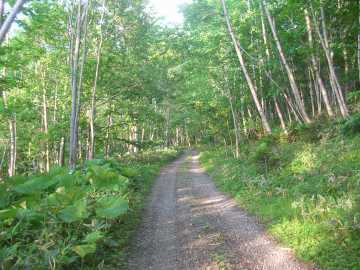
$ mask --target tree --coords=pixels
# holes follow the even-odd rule
[[[0,3],[0,16],[1,20],[0,27],[0,46],[4,41],[6,36],[10,29],[10,28],[19,12],[20,12],[23,6],[27,1],[28,0],[17,0],[13,8],[9,14],[3,22],[3,20],[5,1],[6,0],[1,0]]]

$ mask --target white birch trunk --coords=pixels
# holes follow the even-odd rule
[[[268,20],[273,37],[280,56],[280,58],[285,68],[295,100],[297,106],[306,124],[307,123],[311,123],[311,121],[305,109],[305,106],[302,100],[299,89],[296,82],[294,74],[289,65],[286,58],[284,53],[279,39],[277,33],[274,20],[271,15],[266,5],[264,0],[262,2],[265,13]]]
[[[233,45],[237,54],[243,73],[246,79],[248,85],[250,89],[251,94],[256,107],[261,119],[263,127],[266,133],[271,133],[271,130],[270,125],[262,108],[257,95],[257,90],[255,85],[250,77],[243,57],[241,49],[241,45],[239,41],[236,37],[232,27],[226,6],[225,1],[226,0],[221,0],[221,1],[228,30],[228,31],[231,37]]]
[[[334,113],[331,107],[326,89],[320,74],[320,71],[314,54],[312,51],[311,56],[311,61],[313,70],[314,70],[316,82],[318,84],[320,92],[322,96],[326,109],[327,112],[330,117],[334,117]],[[309,14],[307,9],[304,10],[305,16],[306,24],[308,36],[308,40],[311,51],[314,47],[313,45],[312,28]]]
[[[96,52],[96,65],[94,83],[92,91],[91,102],[91,106],[89,123],[90,129],[89,147],[88,154],[88,159],[91,160],[94,158],[95,154],[95,129],[94,125],[96,114],[96,95],[97,85],[99,74],[100,66],[101,52],[103,40],[103,34],[102,27],[104,19],[105,5],[105,0],[103,0],[102,6],[102,10],[100,22],[100,35]]]
[[[19,12],[20,12],[23,6],[26,2],[28,0],[17,0],[13,8],[10,13],[3,22],[2,24],[1,22],[0,33],[0,46],[4,41],[5,39],[8,32],[9,32],[10,28]],[[3,0],[2,2],[2,8],[4,7]]]

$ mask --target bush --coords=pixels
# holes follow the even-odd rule
[[[276,149],[277,144],[275,138],[272,136],[268,136],[263,138],[260,141],[255,144],[255,148],[252,153],[250,157],[251,160],[262,166],[264,166],[266,174],[269,168],[277,165],[279,158]]]
[[[352,115],[349,119],[342,123],[341,130],[342,134],[346,136],[352,136],[357,134],[360,133],[360,113]]]
[[[118,218],[127,213],[129,207],[127,198],[128,188],[128,178],[120,174],[109,162],[97,160],[87,164],[84,172],[78,171],[70,175],[66,170],[57,168],[47,175],[32,176],[27,179],[23,178],[11,179],[1,184],[1,188],[7,195],[7,201],[1,205],[0,216],[1,239],[0,260],[3,269],[10,269],[13,265],[17,268],[37,267],[39,269],[46,269],[50,267],[49,263],[55,262],[59,265],[70,265],[76,263],[78,259],[96,251],[97,242],[101,241],[106,235],[107,230],[111,225],[112,220]]]
[[[70,175],[66,169],[60,168],[53,169],[50,173],[31,177],[17,176],[0,183],[0,192],[2,196],[0,200],[0,269],[81,269],[84,265],[96,270],[98,265],[112,265],[105,269],[119,269],[120,258],[125,249],[131,234],[138,220],[138,216],[146,193],[150,188],[151,183],[163,163],[175,157],[178,152],[169,150],[164,152],[157,152],[155,161],[151,163],[151,158],[154,154],[148,153],[136,158],[103,160],[99,159],[87,162],[83,168]],[[114,246],[120,249],[114,254]],[[87,256],[95,252],[97,256]],[[111,252],[106,252],[107,248],[111,248]]]

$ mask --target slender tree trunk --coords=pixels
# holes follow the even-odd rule
[[[320,14],[320,19],[322,27],[322,34],[320,28],[315,17],[315,15],[312,5],[311,10],[315,27],[326,57],[330,74],[330,84],[337,101],[340,109],[341,115],[345,118],[349,116],[349,112],[343,96],[343,93],[336,74],[335,69],[333,62],[332,53],[329,42],[325,20],[325,17],[323,7],[320,8],[321,16]]]
[[[45,90],[44,88],[43,99],[43,112],[44,130],[44,134],[46,135],[45,150],[45,166],[46,172],[49,172],[50,168],[50,163],[49,150],[49,146],[48,137],[47,139],[49,132],[48,122],[47,107],[47,102]]]
[[[143,143],[145,138],[145,128],[143,127],[141,131],[141,143]]]
[[[287,132],[285,121],[282,113],[280,107],[276,98],[274,98],[274,102],[276,111],[278,116],[280,120],[281,127],[284,131],[286,134]]]
[[[16,116],[14,115],[10,121],[9,119],[10,138],[10,159],[8,172],[10,177],[15,175],[16,171],[16,167],[17,149],[17,133],[16,120]]]
[[[61,167],[63,167],[65,163],[65,138],[63,137],[61,137],[59,146],[58,157],[58,165]]]
[[[312,114],[313,119],[315,116],[315,103],[317,100],[315,96],[312,78],[311,72],[312,74],[311,68],[309,68],[308,77],[309,75],[308,85],[310,93],[311,104]]]
[[[16,115],[12,113],[8,121],[10,138],[9,140],[10,142],[10,154],[8,166],[8,173],[9,177],[11,177],[15,175],[16,169],[16,162],[17,150],[16,143],[17,145],[16,130]],[[3,99],[5,108],[7,108],[7,96],[5,91],[3,91]]]
[[[57,123],[57,119],[58,101],[58,86],[56,83],[55,88],[55,90],[53,103],[53,107],[52,124],[55,126]],[[59,158],[58,160],[59,152],[58,146],[59,142],[57,141],[55,141],[53,147],[54,148],[53,153],[53,159],[56,164],[59,165]]]
[[[13,8],[10,13],[3,22],[2,24],[1,22],[0,33],[0,46],[4,41],[5,39],[8,32],[9,32],[10,28],[19,12],[20,12],[23,6],[26,2],[28,0],[17,0]],[[3,9],[4,11],[4,0],[1,0],[2,10],[2,15],[4,14]]]
[[[132,140],[135,144],[133,148],[133,152],[136,153],[138,152],[138,146],[137,148],[138,138],[138,129],[137,125],[136,125],[132,127]]]
[[[266,133],[271,133],[271,130],[270,125],[262,108],[257,95],[257,90],[255,85],[250,77],[243,57],[241,49],[241,45],[239,41],[236,37],[231,24],[227,9],[226,7],[225,0],[221,0],[228,31],[231,37],[233,45],[236,51],[242,70],[247,82],[250,89],[251,94],[262,122],[263,127]]]
[[[293,95],[294,95],[296,104],[302,116],[302,117],[306,123],[311,123],[311,121],[305,109],[305,106],[302,100],[299,89],[296,82],[293,72],[290,67],[288,63],[284,53],[279,39],[277,33],[275,26],[274,20],[271,15],[266,5],[264,0],[262,0],[262,5],[264,9],[267,18],[278,50],[281,60],[285,68],[289,80]]]
[[[94,158],[95,154],[95,129],[94,125],[96,114],[96,96],[97,84],[99,75],[101,52],[103,40],[103,34],[102,27],[104,19],[105,5],[105,0],[103,0],[102,7],[103,5],[102,10],[100,22],[100,35],[96,52],[96,66],[94,82],[93,89],[92,88],[91,106],[89,123],[90,129],[90,138],[89,142],[88,159],[91,160]]]
[[[43,121],[44,133],[46,137],[45,148],[45,168],[46,172],[49,172],[50,168],[49,148],[48,137],[48,120],[47,105],[46,88],[45,79],[45,75],[43,72],[43,92],[42,96],[43,102]]]
[[[86,21],[88,7],[86,3],[83,5],[81,0],[78,0],[77,7],[77,11],[76,24],[75,31],[73,39],[71,63],[71,79],[72,101],[71,121],[70,128],[70,134],[69,157],[69,164],[70,170],[74,170],[76,166],[77,161],[78,145],[78,123],[80,107],[80,99],[79,86],[81,81],[82,75],[79,71],[80,55],[82,33],[84,33],[83,28],[83,24],[85,20],[85,28],[86,30],[87,19]],[[84,46],[83,50],[87,49]],[[82,38],[86,39],[86,36]],[[83,69],[80,67],[80,71]],[[84,59],[81,60],[84,61]]]
[[[261,16],[262,34],[263,40],[265,47],[266,59],[268,63],[270,62],[271,58],[270,51],[268,46],[268,42],[266,33],[266,29],[264,19],[263,9],[261,7]],[[279,118],[281,127],[284,131],[286,134],[287,132],[286,125],[284,119],[284,118],[279,105],[276,97],[274,97],[274,102],[276,111]],[[269,72],[269,80],[272,81],[272,74],[270,69]],[[266,70],[265,69],[265,74],[267,74]]]
[[[176,127],[176,131],[175,144],[177,146],[179,146],[180,135],[180,131],[179,127]]]
[[[326,89],[325,88],[324,83],[321,77],[319,68],[315,56],[313,52],[311,52],[311,61],[313,70],[315,74],[316,82],[318,84],[326,109],[327,112],[330,117],[334,117],[334,113],[331,107]],[[313,45],[312,28],[309,14],[307,9],[304,9],[306,24],[308,36],[308,40],[311,51],[313,51],[314,46]]]
[[[106,134],[106,138],[105,153],[105,157],[107,160],[110,156],[111,148],[110,144],[111,145],[110,133],[112,125],[112,118],[110,114],[109,113],[108,120],[108,124]]]
[[[287,94],[284,93],[285,101],[286,99],[287,104],[289,107],[291,111],[295,117],[295,118],[298,123],[302,123],[301,119],[299,118],[298,113],[297,113],[291,100],[287,95]]]

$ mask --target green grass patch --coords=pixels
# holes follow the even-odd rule
[[[330,127],[319,136],[318,129],[304,127],[295,132],[291,132],[284,141],[284,136],[273,137],[247,143],[241,146],[242,156],[237,160],[233,158],[230,151],[221,148],[202,151],[201,162],[213,177],[217,185],[224,191],[232,195],[242,207],[258,217],[268,226],[268,231],[282,243],[292,248],[299,257],[305,261],[314,262],[324,269],[335,270],[360,269],[360,142],[360,136],[345,136],[334,127]],[[312,132],[317,134],[308,134]]]

